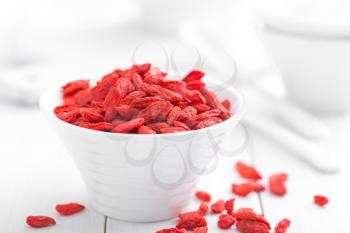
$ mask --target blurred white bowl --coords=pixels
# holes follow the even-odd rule
[[[41,108],[47,116],[75,162],[86,185],[92,206],[104,215],[123,220],[145,222],[162,220],[175,217],[187,204],[193,195],[199,176],[207,170],[209,166],[216,157],[220,149],[218,145],[224,138],[238,124],[242,110],[242,99],[240,94],[233,89],[221,89],[218,97],[231,99],[233,103],[233,116],[220,124],[200,130],[172,134],[154,135],[121,134],[96,131],[75,126],[59,120],[53,113],[54,107],[62,103],[61,93],[59,85],[44,92],[40,101]],[[85,77],[95,81],[97,76]]]
[[[341,24],[323,24],[319,22],[304,21],[294,18],[260,11],[264,25],[260,31],[261,38],[276,65],[284,79],[287,93],[294,102],[315,113],[342,113],[350,110],[350,98],[349,94],[350,86],[350,67],[348,63],[350,59],[350,34],[349,25]]]

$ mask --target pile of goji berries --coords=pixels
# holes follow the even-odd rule
[[[197,70],[193,70],[180,81],[176,80],[165,80],[166,74],[150,64],[134,65],[130,68],[125,70],[118,69],[104,76],[95,86],[91,87],[89,80],[77,80],[66,84],[62,89],[64,104],[55,108],[54,112],[58,118],[66,122],[82,127],[95,130],[117,133],[132,133],[143,134],[172,133],[205,128],[219,123],[229,118],[231,103],[229,99],[219,100],[215,93],[207,89],[202,79],[205,74]]]
[[[30,227],[37,228],[41,228],[56,225],[56,221],[52,217],[46,216],[28,216],[26,220],[26,222]],[[56,205],[56,210],[60,215],[65,216],[72,215],[80,212],[84,210],[85,208],[86,207],[82,205],[77,203],[70,203],[66,204],[60,204]]]
[[[219,214],[217,222],[217,226],[221,229],[229,229],[235,226],[238,231],[244,233],[269,233],[271,229],[270,223],[266,220],[264,216],[256,213],[250,208],[241,208],[237,210],[234,210],[235,199],[233,198],[226,200],[220,199],[210,205],[212,198],[210,194],[204,191],[197,191],[195,194],[196,198],[201,201],[199,208],[195,211],[184,213],[178,215],[179,220],[175,228],[162,229],[155,233],[185,233],[188,231],[192,231],[195,233],[207,233],[208,231],[207,223],[205,217],[208,213],[215,214]],[[259,172],[253,167],[241,162],[237,162],[235,167],[240,176],[248,180],[249,181],[239,184],[232,184],[231,191],[235,194],[241,196],[246,196],[252,192],[260,192],[265,190],[265,186],[257,182],[262,179],[262,177]],[[284,185],[288,177],[286,173],[281,173],[270,176],[268,182],[268,189],[273,195],[282,196],[287,193],[287,187]],[[278,223],[274,229],[274,233],[285,233],[290,226],[291,222],[289,219],[285,218]],[[324,196],[316,195],[314,198],[314,202],[319,205],[322,206],[328,203],[328,199]]]

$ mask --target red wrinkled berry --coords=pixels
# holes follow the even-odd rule
[[[155,233],[184,233],[188,232],[184,229],[170,228],[166,229],[164,229],[156,231]]]
[[[241,196],[247,196],[249,193],[254,192],[260,192],[266,189],[265,188],[263,185],[257,183],[249,182],[245,182],[247,183],[236,184],[232,184],[232,186],[231,191],[235,194]]]
[[[314,203],[320,206],[323,206],[329,203],[329,199],[327,197],[320,195],[315,195],[314,198]]]
[[[206,226],[202,227],[198,227],[193,230],[193,233],[208,233],[208,227]]]
[[[227,229],[231,227],[233,224],[234,226],[235,221],[234,217],[228,214],[223,214],[219,216],[218,223],[218,227],[222,229]]]
[[[112,132],[117,133],[126,133],[131,131],[135,129],[136,129],[144,124],[144,119],[142,118],[136,118],[134,119],[129,121],[116,126],[116,127],[112,129]]]
[[[234,205],[235,199],[233,198],[230,199],[225,202],[225,208],[228,214],[233,215],[234,211]]]
[[[264,218],[264,216],[257,214],[250,208],[241,208],[234,212],[233,216],[240,220],[244,219],[245,220],[250,220],[262,223],[263,224],[269,229],[271,229],[269,222]]]
[[[195,194],[197,198],[205,202],[210,202],[211,200],[211,195],[208,193],[204,191],[197,191]]]
[[[269,233],[269,228],[264,224],[260,222],[251,220],[244,219],[239,221],[238,221],[236,225],[237,230],[242,233]]]
[[[84,210],[85,208],[86,207],[82,205],[77,203],[70,203],[66,204],[60,204],[56,205],[56,209],[58,213],[64,216],[66,216],[70,215],[75,214]]]
[[[211,205],[211,211],[214,213],[223,213],[221,212],[225,211],[225,201],[221,199],[217,201]]]
[[[242,162],[237,162],[236,165],[236,169],[242,178],[257,180],[261,179],[262,177],[259,173],[255,168],[248,165]]]
[[[198,227],[208,226],[207,225],[207,223],[205,219],[202,215],[197,212],[189,212],[187,213],[179,214],[178,219],[179,217],[179,220],[176,226],[176,228],[180,229],[183,228],[187,230],[192,230]]]
[[[143,125],[139,127],[137,131],[138,134],[156,134],[156,132],[154,130],[147,126],[145,126]]]
[[[287,193],[287,189],[285,185],[285,181],[286,181],[288,177],[286,173],[282,173],[274,175],[273,175],[269,177],[269,188],[270,192],[274,194],[274,195],[281,196],[285,195]]]
[[[286,219],[281,220],[275,228],[274,227],[275,233],[285,233],[290,226],[291,222],[290,220],[285,218]]]
[[[209,213],[209,207],[207,203],[206,202],[202,202],[199,207],[197,211],[198,213],[204,216]]]
[[[35,228],[39,228],[51,226],[56,224],[56,222],[53,218],[46,216],[28,216],[26,220],[26,223],[31,227]]]

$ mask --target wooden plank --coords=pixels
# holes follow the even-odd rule
[[[236,182],[238,183],[243,181],[234,170],[234,164],[237,159],[250,162],[249,153],[245,152],[237,157],[228,157],[220,156],[218,165],[215,171],[209,174],[202,176],[198,185],[198,190],[205,190],[211,193],[214,201],[220,198],[227,199],[234,197],[230,190],[231,186],[231,183]],[[108,218],[107,225],[107,233],[152,233],[159,229],[175,227],[177,220],[173,219],[168,221],[149,223],[134,223],[126,222],[110,218]],[[250,207],[254,209],[259,213],[261,212],[259,200],[257,194],[252,194],[246,198],[236,197],[236,208],[245,207]],[[227,230],[220,230],[217,226],[217,221],[218,215],[210,214],[206,218],[208,222],[209,232],[227,232]],[[201,203],[193,197],[193,199],[188,207],[185,211],[189,211],[196,210]],[[238,232],[235,230],[230,230],[230,232]]]
[[[87,198],[84,186],[76,168],[51,128],[47,124],[46,119],[35,109],[22,109],[4,106],[5,109],[0,116],[0,127],[2,132],[0,135],[2,158],[0,165],[0,181],[1,185],[0,200],[0,232],[47,232],[64,233],[73,232],[78,233],[82,232],[87,233],[89,232],[100,233],[104,232],[105,217],[88,207],[87,211],[70,217],[62,217],[57,214],[55,210],[56,203],[77,202],[87,204]],[[25,220],[27,215],[48,215],[54,217],[57,222],[57,226],[43,229],[32,229],[25,225]]]
[[[349,182],[350,172],[347,165],[350,164],[350,159],[349,155],[350,151],[349,141],[350,135],[350,116],[345,119],[335,119],[328,122],[332,132],[331,137],[325,145],[333,152],[332,156],[336,157],[343,164],[341,173],[331,175],[321,174],[306,165],[273,143],[264,139],[264,136],[258,136],[254,138],[256,151],[255,156],[258,169],[266,176],[264,181],[266,182],[268,175],[280,172],[286,172],[290,175],[287,183],[288,189],[288,193],[284,198],[276,197],[265,191],[262,195],[262,201],[267,219],[274,225],[281,219],[286,217],[292,219],[292,225],[289,232],[308,233],[315,232],[319,233],[342,232],[348,232],[348,221],[350,218],[350,204],[348,200],[350,195],[350,191],[346,186]],[[330,205],[321,208],[313,204],[313,194],[324,194],[330,198]]]

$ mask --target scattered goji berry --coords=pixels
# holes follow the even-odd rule
[[[226,201],[225,202],[225,208],[228,214],[233,215],[234,211],[234,204],[235,200],[236,199],[232,198]]]
[[[285,218],[286,219],[282,219],[274,229],[275,231],[275,233],[285,233],[290,226],[291,222],[290,220]]]
[[[263,185],[257,183],[249,182],[244,182],[246,183],[236,184],[232,184],[231,191],[235,194],[241,196],[247,196],[249,193],[254,192],[260,192],[266,189],[265,188]]]
[[[258,171],[253,167],[246,164],[242,162],[237,162],[236,165],[236,169],[242,178],[257,180],[262,179],[262,177]]]
[[[197,212],[190,212],[186,213],[180,214],[178,216],[179,220],[176,226],[176,228],[180,229],[183,228],[187,230],[192,230],[199,227],[207,226],[207,222],[205,218],[200,214]]]
[[[195,194],[196,197],[200,200],[206,202],[210,202],[211,200],[211,196],[208,192],[202,191],[197,191]]]
[[[199,207],[197,212],[202,215],[204,216],[209,213],[209,207],[207,203],[206,202],[202,202]]]
[[[56,205],[56,209],[59,214],[65,216],[72,215],[82,211],[85,210],[85,206],[77,203],[69,203],[67,204],[60,204]]]
[[[53,218],[46,216],[28,216],[26,220],[26,223],[31,227],[35,228],[39,228],[51,226],[56,224],[56,222]]]
[[[237,230],[243,233],[269,233],[269,228],[264,224],[260,222],[252,220],[243,219],[239,221],[238,221],[236,225]]]
[[[223,199],[219,199],[219,200],[212,204],[211,207],[211,211],[214,213],[223,213],[221,212],[225,211],[225,201]]]
[[[219,217],[218,222],[218,224],[217,222],[219,228],[223,229],[227,229],[231,227],[233,224],[234,226],[235,221],[234,217],[228,214],[221,214]]]
[[[281,196],[285,195],[287,192],[287,188],[285,185],[285,181],[286,181],[288,177],[286,173],[282,173],[274,175],[273,175],[269,177],[269,188],[270,192],[274,194],[274,195]]]
[[[77,80],[68,83],[62,87],[63,96],[67,96],[72,95],[78,92],[79,91],[89,88],[89,80]]]
[[[250,208],[241,208],[234,212],[233,215],[235,217],[239,220],[249,220],[259,222],[263,224],[268,228],[266,229],[271,229],[269,222],[264,218],[264,216],[257,214]]]
[[[186,229],[185,229],[170,228],[166,229],[162,229],[155,232],[156,233],[185,233],[187,232]]]
[[[198,227],[193,230],[193,233],[208,233],[208,227],[206,226],[202,227]]]
[[[320,206],[323,206],[329,203],[329,199],[327,197],[320,195],[315,195],[314,198],[314,203]]]

